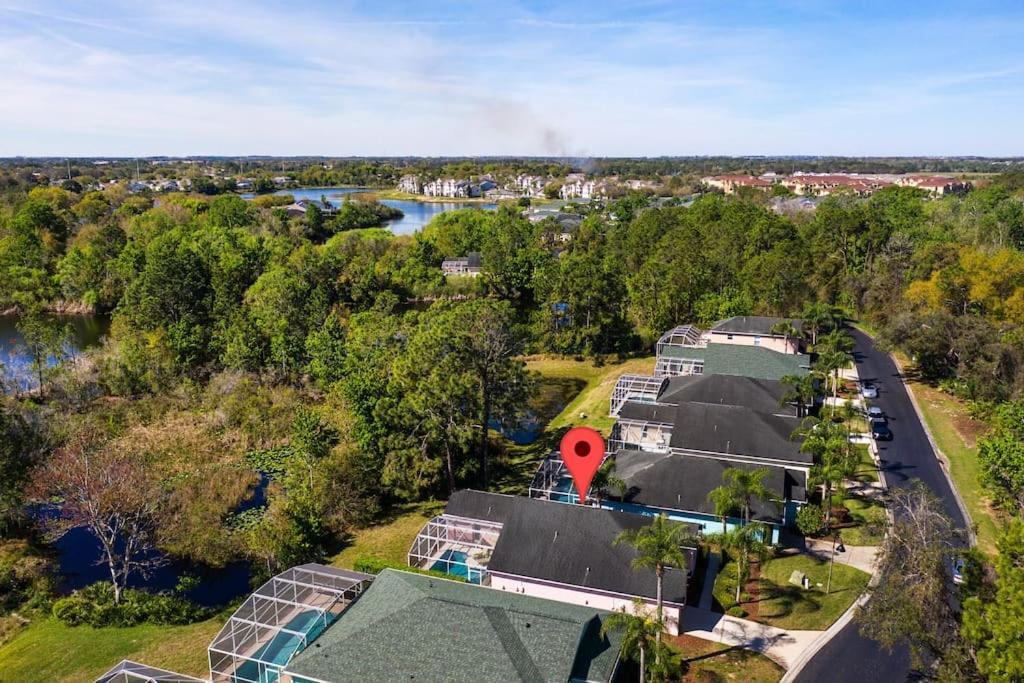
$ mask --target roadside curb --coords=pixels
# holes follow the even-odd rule
[[[900,374],[900,378],[925,434],[933,450],[959,509],[964,519],[970,545],[975,546],[977,542],[976,535],[973,528],[973,520],[950,474],[948,458],[939,447],[932,434],[914,393],[907,380],[903,366],[893,354],[889,355]]]
[[[858,609],[868,602],[871,596],[871,590],[880,582],[880,574],[876,568],[872,573],[866,589],[836,621],[810,644],[780,679],[780,683],[792,683],[799,675],[808,662],[812,660],[830,641],[852,621]],[[869,437],[869,450],[878,470],[879,480],[885,492],[889,490],[886,474],[881,466],[878,448],[875,439]],[[894,517],[889,505],[884,505],[889,528],[894,524]],[[897,362],[897,367],[902,377],[903,371]],[[923,419],[918,411],[919,420],[924,424]],[[909,387],[905,386],[906,392],[910,393]],[[872,335],[866,335],[873,340]],[[887,538],[889,534],[888,528],[886,534]],[[932,440],[929,432],[928,439]]]

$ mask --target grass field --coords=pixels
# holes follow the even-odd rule
[[[669,636],[668,641],[671,646],[681,653],[687,669],[682,679],[683,683],[703,683],[713,681],[743,681],[743,683],[775,683],[780,680],[784,673],[783,669],[769,658],[755,652],[689,636]]]
[[[761,567],[761,574],[758,584],[760,593],[742,606],[754,620],[784,629],[825,630],[861,595],[870,579],[870,575],[852,567],[838,563],[834,564],[831,591],[826,596],[825,589],[830,564],[809,555],[799,554],[776,558]],[[725,610],[732,606],[736,584],[735,563],[729,560],[719,572],[714,589],[714,597]],[[788,582],[794,570],[803,571],[811,581],[812,589],[805,590]]]
[[[444,507],[444,502],[428,502],[401,506],[384,522],[355,532],[347,547],[332,559],[330,564],[343,568],[352,569],[356,558],[364,555],[404,564],[407,560],[407,554],[416,535],[428,520],[442,511]]]
[[[81,683],[93,680],[125,658],[203,678],[209,673],[206,649],[227,618],[224,614],[189,626],[167,626],[145,625],[127,628],[68,627],[50,616],[35,620],[10,642],[0,649],[0,680],[24,683]]]

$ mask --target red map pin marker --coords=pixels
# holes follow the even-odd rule
[[[581,504],[585,502],[593,477],[601,465],[605,451],[604,440],[596,430],[588,427],[574,427],[565,434],[560,443],[560,454],[565,465],[572,476]]]

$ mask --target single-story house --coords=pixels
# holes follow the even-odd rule
[[[650,515],[522,497],[465,490],[454,493],[442,515],[431,520],[419,534],[408,556],[412,566],[443,571],[498,590],[606,610],[631,610],[635,597],[652,606],[656,603],[656,578],[653,570],[637,570],[630,566],[637,553],[629,544],[613,544],[621,531],[638,529],[651,524]],[[668,570],[663,583],[665,615],[668,631],[677,633],[686,598],[689,574],[697,565],[694,549],[687,549],[688,567]],[[690,530],[695,536],[699,528],[694,526]]]
[[[476,276],[482,273],[482,256],[480,252],[470,252],[467,256],[451,257],[445,259],[442,263],[442,272],[446,275],[461,275]]]
[[[614,631],[602,636],[601,627],[609,613],[593,607],[585,607],[385,568],[364,593],[330,627],[286,665],[281,680],[293,683],[339,683],[372,681],[502,683],[508,681],[609,682],[617,680],[622,635]]]

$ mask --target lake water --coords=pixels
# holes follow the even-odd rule
[[[4,386],[15,385],[22,390],[32,389],[37,382],[32,367],[32,358],[25,345],[23,336],[17,328],[18,315],[0,315],[0,373],[4,380]],[[51,316],[55,324],[69,324],[71,328],[71,340],[65,351],[65,356],[72,356],[80,350],[98,345],[110,328],[110,316],[88,315],[81,316]],[[50,357],[47,362],[52,366],[58,359]]]
[[[401,210],[404,214],[403,218],[389,222],[388,227],[394,234],[411,234],[419,230],[436,216],[444,212],[464,208],[476,208],[492,210],[498,206],[494,203],[468,202],[455,200],[448,202],[429,202],[412,200],[382,199],[381,203]],[[373,191],[365,188],[298,188],[279,191],[275,193],[280,195],[291,194],[296,200],[307,199],[318,200],[325,197],[333,203],[342,201],[346,195],[363,194],[372,194]],[[253,198],[253,194],[243,194],[243,198]]]

